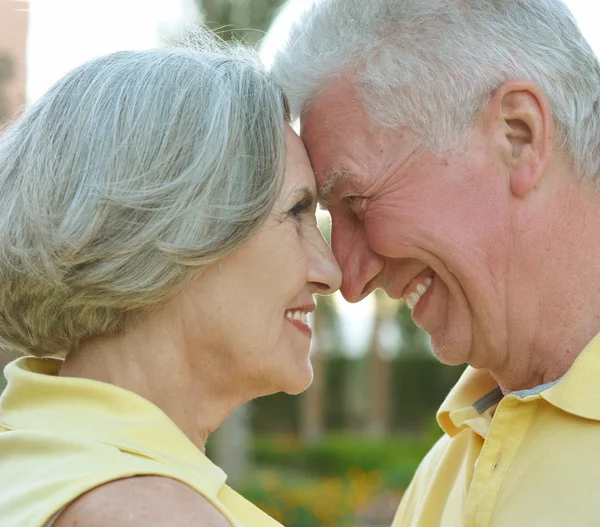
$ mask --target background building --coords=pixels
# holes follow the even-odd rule
[[[26,65],[27,39],[29,19],[28,0],[0,0],[0,126],[20,112],[26,103]]]

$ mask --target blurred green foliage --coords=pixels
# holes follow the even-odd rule
[[[366,437],[347,434],[328,435],[323,440],[307,445],[292,437],[259,436],[254,443],[254,457],[256,462],[264,466],[298,470],[307,476],[319,477],[338,476],[353,470],[364,472],[378,471],[384,475],[387,483],[403,489],[407,486],[418,464],[432,445],[441,435],[440,428],[432,426],[422,434],[417,436],[390,436],[386,438],[370,439]]]
[[[217,31],[223,38],[240,40],[250,45],[256,45],[269,27],[279,8],[285,0],[196,0],[198,7],[205,15],[205,22],[208,27]]]
[[[272,517],[287,527],[345,527],[357,525],[361,509],[369,509],[380,499],[383,489],[379,475],[375,472],[365,473],[354,471],[342,477],[316,478],[304,478],[297,475],[291,475],[274,471],[263,471],[255,475],[241,490],[244,495]],[[398,491],[393,494],[393,502],[398,503],[402,493]],[[392,515],[388,513],[382,521],[389,524]]]
[[[330,435],[315,444],[307,445],[290,436],[256,437],[254,444],[254,456],[262,469],[253,472],[248,480],[239,490],[248,498],[287,527],[348,527],[358,525],[389,525],[402,495],[422,458],[439,437],[441,433],[437,427],[431,427],[424,434],[411,437],[390,437],[374,440],[359,436],[341,435]]]
[[[420,434],[435,427],[435,414],[439,406],[464,370],[464,366],[450,367],[441,364],[430,355],[423,353],[402,353],[397,358],[388,362],[391,370],[390,416],[391,432],[401,434]],[[330,431],[344,431],[358,428],[357,424],[352,422],[353,416],[349,414],[346,399],[348,391],[346,383],[352,382],[351,369],[364,368],[366,359],[352,359],[335,352],[325,359],[326,393],[324,398],[325,410],[325,428]],[[280,393],[271,396],[257,399],[253,402],[252,413],[252,422],[254,431],[259,434],[279,433],[296,434],[299,428],[300,408],[306,395],[292,396]]]

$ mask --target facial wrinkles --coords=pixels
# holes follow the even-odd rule
[[[354,126],[352,133],[341,133],[337,127],[329,135],[326,141],[311,141],[311,136],[305,136],[309,150],[309,154],[314,167],[319,167],[317,178],[319,185],[319,197],[324,208],[328,208],[330,201],[339,199],[340,188],[351,189],[360,193],[373,181],[372,174],[381,171],[381,156],[374,156],[369,153],[375,151],[384,151],[376,145],[378,135],[376,131],[370,132],[371,127],[364,128]]]
[[[443,235],[436,234],[435,226],[423,233],[422,244],[427,247],[431,242],[436,251],[431,254],[432,266],[444,281],[451,292],[451,298],[465,306],[472,314],[474,342],[480,355],[483,351],[482,344],[486,348],[498,340],[498,334],[503,322],[497,318],[504,313],[503,307],[505,296],[499,287],[504,279],[495,273],[501,270],[498,259],[503,252],[497,246],[489,218],[480,221],[474,220],[477,209],[492,212],[485,204],[472,202],[467,189],[448,187],[446,200],[455,200],[462,205],[449,210],[454,216],[445,218],[437,215],[434,208],[430,220],[431,227],[445,221],[454,228],[445,230]],[[489,348],[484,356],[496,355],[498,350]],[[444,198],[442,193],[438,199]]]
[[[511,369],[515,372],[517,367],[527,371],[535,371],[535,367],[531,362],[535,356],[530,347],[531,342],[544,342],[544,335],[529,334],[524,328],[539,328],[537,316],[541,311],[534,282],[530,280],[523,280],[522,271],[527,269],[535,268],[537,261],[523,266],[523,260],[515,260],[507,257],[512,253],[518,254],[522,252],[518,243],[515,238],[520,236],[518,227],[513,216],[508,216],[505,220],[509,226],[504,240],[503,253],[507,256],[499,273],[495,275],[493,285],[504,307],[503,332],[498,332],[501,338],[495,344],[494,355],[498,362],[493,365],[494,371],[500,373]],[[534,288],[527,294],[522,294],[528,288]],[[522,295],[515,295],[514,291],[519,291]]]
[[[389,171],[395,177],[388,177],[377,193],[368,200],[364,219],[369,245],[386,259],[385,281],[397,296],[394,287],[401,287],[428,266],[442,278],[449,288],[462,297],[464,292],[457,274],[461,268],[465,268],[465,261],[452,261],[460,252],[466,256],[473,249],[459,236],[453,237],[451,231],[446,231],[446,237],[439,234],[446,220],[452,223],[452,218],[435,218],[436,209],[441,210],[441,204],[452,197],[447,196],[443,185],[435,186],[431,184],[431,179],[427,173],[426,161],[414,150],[408,158],[401,161]],[[440,207],[431,207],[431,202],[440,201]],[[462,243],[466,246],[464,251],[457,250]],[[435,172],[440,172],[438,167],[428,167]],[[452,256],[447,262],[446,254]]]
[[[295,220],[288,218],[278,227],[285,230],[285,234],[277,236],[276,243],[274,247],[274,251],[282,251],[292,257],[294,264],[301,261],[304,257],[301,248],[299,237],[302,235],[298,226],[295,222]]]
[[[383,148],[378,148],[382,155],[379,159],[369,155],[365,157],[373,161],[370,172],[363,170],[360,176],[341,178],[337,178],[330,202],[333,225],[332,239],[335,253],[344,271],[346,289],[355,290],[346,282],[356,280],[361,284],[368,279],[370,283],[382,284],[385,280],[381,273],[385,264],[373,241],[372,231],[369,219],[375,210],[378,215],[382,208],[389,208],[389,214],[393,219],[398,213],[398,208],[392,200],[397,194],[395,187],[401,187],[407,183],[395,177],[400,168],[410,160],[406,157],[388,159]],[[348,195],[358,197],[352,204],[346,203],[345,199]],[[377,275],[370,276],[377,268]],[[378,221],[372,224],[377,229]],[[380,261],[375,263],[372,258],[376,258]],[[364,285],[370,290],[370,286]]]
[[[405,231],[404,225],[418,224],[418,218],[423,214],[421,201],[413,198],[430,191],[424,191],[423,177],[407,177],[406,173],[412,169],[410,157],[391,165],[390,169],[372,186],[367,194],[363,219],[370,246],[382,256],[391,257],[403,256],[403,252],[408,244],[408,239],[412,234]],[[397,252],[398,247],[403,247],[398,255]]]
[[[451,160],[439,160],[418,145],[417,139],[410,134],[382,132],[368,125],[365,119],[357,120],[357,111],[340,126],[318,120],[322,114],[314,114],[308,125],[313,135],[308,142],[309,151],[321,178],[333,168],[352,170],[357,176],[357,182],[337,181],[331,197],[335,254],[339,256],[344,268],[344,280],[359,280],[358,266],[367,267],[369,251],[382,256],[386,264],[379,279],[396,293],[405,283],[427,267],[431,267],[448,288],[449,318],[456,323],[451,327],[462,335],[461,328],[471,323],[474,332],[464,331],[474,336],[479,345],[489,346],[489,335],[497,339],[498,316],[502,314],[503,293],[490,286],[490,282],[503,280],[496,276],[503,254],[493,239],[496,229],[494,217],[501,225],[502,219],[494,208],[493,200],[502,199],[501,182],[486,163],[482,148],[476,156],[473,149],[467,157],[453,156]],[[359,222],[339,199],[352,193],[364,197],[363,222]],[[329,116],[334,115],[336,100],[321,101],[321,107]]]

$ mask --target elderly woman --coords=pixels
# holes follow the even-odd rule
[[[6,367],[7,387],[0,401],[0,523],[2,527],[75,526],[266,526],[279,525],[225,485],[226,475],[203,455],[205,440],[233,408],[255,397],[279,391],[299,393],[311,383],[309,312],[315,308],[313,294],[329,294],[340,286],[340,272],[315,223],[315,179],[301,142],[288,125],[285,98],[249,50],[206,42],[202,50],[176,49],[116,53],[87,63],[67,75],[1,137],[0,150],[0,346],[28,354]]]

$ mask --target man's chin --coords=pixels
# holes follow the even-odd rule
[[[452,343],[436,343],[432,337],[431,345],[433,354],[438,361],[447,366],[458,366],[468,362],[469,355],[467,346],[462,346]]]

